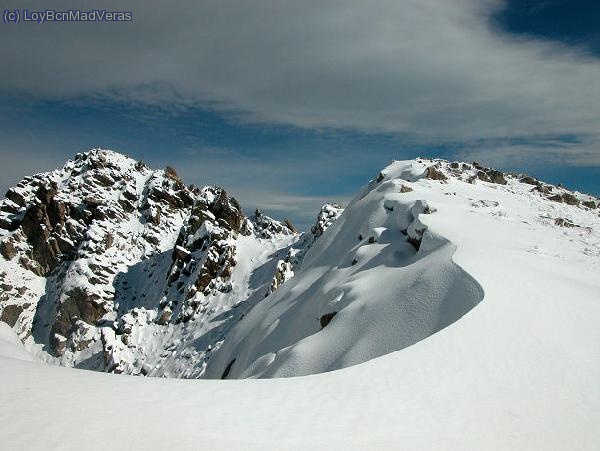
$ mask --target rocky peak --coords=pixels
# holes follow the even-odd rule
[[[266,216],[256,223],[245,217],[238,201],[221,188],[208,186],[201,189],[185,185],[174,169],[151,170],[143,163],[111,151],[95,149],[77,155],[60,169],[27,177],[10,189],[0,204],[0,282],[6,289],[0,298],[0,317],[9,322],[30,348],[46,358],[65,365],[132,374],[161,374],[160,365],[144,369],[146,334],[176,333],[185,337],[186,323],[196,322],[198,330],[209,331],[220,326],[222,321],[208,322],[221,308],[230,309],[239,299],[244,286],[236,286],[231,277],[237,261],[240,233],[251,239],[282,236],[294,239],[288,227]],[[216,334],[195,349],[193,371],[201,375],[204,359],[220,341],[220,334]],[[186,367],[190,345],[183,342],[172,358],[172,365]]]

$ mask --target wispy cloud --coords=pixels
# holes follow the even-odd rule
[[[337,127],[399,134],[422,142],[463,141],[554,133],[584,135],[597,144],[600,140],[597,126],[600,115],[600,62],[572,48],[531,38],[515,37],[496,30],[490,17],[504,5],[501,0],[404,0],[347,1],[249,2],[240,0],[167,2],[141,6],[136,2],[106,0],[102,7],[134,10],[134,22],[108,27],[104,24],[81,24],[1,27],[4,45],[1,49],[3,89],[16,89],[43,97],[76,97],[94,95],[115,100],[158,104],[182,110],[199,105],[225,111],[240,120],[318,128]],[[23,8],[38,4],[32,1],[9,1],[5,6]],[[66,1],[56,1],[52,8],[71,7]],[[574,146],[570,150],[588,153],[588,148]],[[52,48],[42,44],[52,39]]]

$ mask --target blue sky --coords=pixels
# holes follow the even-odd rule
[[[590,1],[458,1],[448,10],[448,2],[436,0],[381,1],[379,13],[351,1],[340,11],[339,2],[298,2],[282,7],[258,0],[252,10],[244,11],[245,4],[232,0],[216,5],[197,1],[184,13],[206,23],[185,22],[173,11],[173,23],[160,21],[153,12],[134,5],[134,24],[0,24],[0,36],[5,44],[0,56],[6,63],[0,90],[0,188],[5,189],[28,173],[55,168],[79,151],[97,147],[115,149],[157,167],[174,166],[189,184],[220,184],[239,198],[248,211],[258,207],[277,217],[288,217],[305,228],[324,201],[344,202],[391,160],[426,156],[479,161],[506,170],[524,172],[583,191],[600,194],[600,84],[600,5]]]

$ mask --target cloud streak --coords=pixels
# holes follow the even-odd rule
[[[307,1],[289,2],[225,0],[144,4],[128,2],[104,1],[104,9],[134,10],[134,22],[119,24],[68,24],[22,25],[2,28],[3,41],[9,37],[11,45],[2,46],[0,56],[5,68],[2,78],[4,87],[44,96],[79,96],[93,93],[148,103],[202,104],[233,113],[242,120],[284,123],[302,127],[337,127],[403,134],[423,140],[465,140],[550,133],[596,134],[600,110],[600,62],[570,48],[538,40],[510,37],[493,28],[490,18],[503,4],[495,0],[443,0]],[[14,7],[24,8],[30,2],[15,2]]]

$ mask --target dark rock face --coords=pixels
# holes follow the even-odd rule
[[[232,197],[228,197],[225,190],[220,189],[216,200],[212,206],[211,210],[217,218],[224,219],[231,229],[239,233],[241,227],[242,221],[244,218],[240,205],[236,199]]]
[[[336,311],[328,313],[327,313],[321,316],[320,320],[320,324],[322,329],[326,327],[333,319],[337,313]]]
[[[7,323],[10,327],[14,327],[19,317],[24,310],[29,305],[16,305],[8,304],[10,305],[5,305],[0,316],[0,321]]]
[[[538,186],[540,185],[540,182],[534,178],[529,176],[523,176],[519,181],[526,184]]]
[[[493,170],[489,170],[488,169],[487,174],[491,182],[497,184],[506,185],[507,183],[503,173],[499,171]]]
[[[478,179],[482,181],[491,183],[491,180],[489,176],[484,172],[485,171],[479,170],[476,175]]]
[[[290,220],[286,218],[283,222],[286,227],[293,233],[299,233],[298,229],[296,228]]]
[[[568,193],[565,193],[561,194],[556,194],[552,196],[548,197],[549,200],[561,203],[566,203],[566,204],[575,206],[580,204],[580,202],[578,198],[573,195]]]
[[[16,256],[17,255],[17,251],[12,240],[7,240],[0,242],[0,253],[5,259],[10,260]]]
[[[168,165],[165,169],[165,176],[175,181],[179,181],[181,180],[176,171],[173,167],[169,166]]]
[[[557,226],[569,228],[579,228],[580,226],[575,224],[567,219],[563,218],[556,218],[554,222]]]
[[[434,166],[430,166],[426,169],[425,176],[428,179],[442,181],[447,181],[448,179],[446,175],[444,174]]]
[[[108,310],[102,300],[98,295],[89,293],[85,290],[81,288],[75,288],[66,293],[67,298],[58,305],[56,319],[52,326],[50,334],[50,344],[57,355],[60,355],[64,350],[60,336],[65,337],[69,335],[69,330],[74,327],[75,322],[79,319],[93,326]]]
[[[34,271],[36,274],[44,276],[50,272],[58,263],[59,257],[62,252],[58,244],[57,239],[65,223],[67,208],[63,202],[55,200],[55,196],[57,192],[56,185],[51,183],[50,187],[42,186],[38,189],[34,203],[28,208],[20,225],[21,229],[27,240],[32,245],[30,257],[39,264]]]
[[[591,209],[595,209],[596,207],[596,205],[594,201],[583,201],[582,204],[584,206]]]
[[[573,195],[568,193],[563,193],[562,198],[564,203],[565,203],[569,205],[579,205],[580,203],[579,199]]]
[[[19,192],[14,188],[10,188],[7,192],[5,196],[5,197],[21,207],[25,207],[26,203],[25,199],[21,193]]]
[[[221,378],[222,380],[226,379],[230,372],[236,360],[235,357],[227,366],[223,372]]]
[[[343,210],[341,206],[337,204],[325,204],[321,209],[317,217],[315,224],[311,227],[311,231],[315,239],[321,236],[326,229],[337,219]]]

